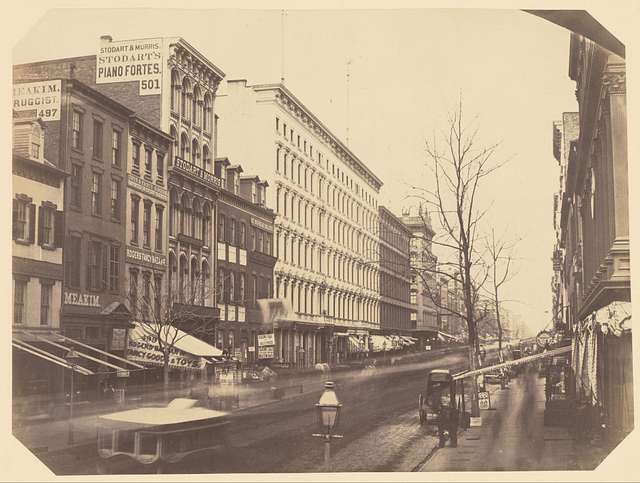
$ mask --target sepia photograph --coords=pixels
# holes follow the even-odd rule
[[[606,459],[631,441],[634,421],[630,232],[634,202],[627,120],[627,41],[623,10],[484,8],[277,6],[242,8],[151,8],[46,8],[9,42],[11,176],[6,176],[12,211],[6,275],[11,346],[7,360],[8,438],[45,469],[42,478],[82,476],[153,481],[158,475],[220,481],[235,474],[250,479],[271,475],[330,481],[375,475],[429,482],[455,472],[460,477],[546,473],[545,479],[595,475]]]

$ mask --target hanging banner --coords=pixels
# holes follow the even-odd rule
[[[56,121],[60,120],[61,89],[61,80],[54,80],[39,82],[21,83],[13,85],[13,111],[35,111],[36,117],[46,121]]]
[[[139,96],[161,94],[163,57],[162,49],[163,41],[159,39],[144,39],[117,41],[101,40],[96,59],[96,84],[105,84],[121,82],[139,81]]]

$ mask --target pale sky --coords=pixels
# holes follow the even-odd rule
[[[494,202],[488,226],[522,239],[517,248],[519,274],[505,289],[505,298],[518,300],[507,307],[535,332],[549,324],[551,300],[551,255],[553,246],[552,197],[558,186],[558,166],[552,154],[552,123],[565,111],[576,111],[575,84],[568,77],[569,33],[562,28],[517,10],[325,10],[287,11],[285,23],[284,47],[285,85],[337,135],[345,139],[347,120],[346,85],[346,61],[352,59],[349,116],[350,148],[384,183],[379,201],[400,215],[408,183],[427,185],[424,146],[425,136],[441,127],[461,92],[467,115],[479,117],[481,143],[503,142],[495,160],[514,158],[483,186],[482,198],[485,203]],[[279,10],[54,10],[45,15],[14,49],[15,64],[68,56],[95,54],[100,34],[111,34],[114,40],[181,35],[227,74],[227,79],[246,78],[250,84],[279,82],[281,75],[281,15]]]

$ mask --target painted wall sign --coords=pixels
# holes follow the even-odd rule
[[[163,64],[162,39],[136,39],[138,40],[110,41],[101,41],[96,58],[96,84],[106,84],[120,82],[139,81],[139,96],[160,94],[162,89],[162,70]]]
[[[112,328],[111,350],[124,350],[126,343],[126,329],[122,328]]]
[[[153,268],[166,269],[167,263],[167,255],[155,253],[137,248],[138,247],[126,246],[126,261],[132,263],[149,265],[153,267]]]
[[[174,168],[200,179],[208,185],[214,188],[222,188],[222,180],[209,172],[177,156],[174,161]]]
[[[152,335],[147,335],[138,339],[130,340],[127,357],[131,361],[138,362],[144,365],[151,365],[162,366],[164,362],[164,357],[159,348],[156,337]],[[169,366],[173,369],[202,369],[206,363],[203,358],[191,355],[174,347],[170,349]]]
[[[269,232],[273,232],[273,225],[270,224],[265,222],[264,221],[254,217],[252,217],[251,220],[251,224],[256,227],[266,231]]]
[[[100,295],[85,294],[74,292],[64,291],[64,305],[75,305],[80,306],[95,307],[100,308]]]
[[[129,172],[128,176],[129,186],[161,200],[166,202],[168,199],[168,194],[167,190],[161,187],[156,184],[149,181],[143,179]]]
[[[52,80],[50,81],[36,82],[16,84],[13,85],[13,110],[18,111],[36,111],[36,116],[44,121],[56,121],[60,120],[61,93],[61,80]]]

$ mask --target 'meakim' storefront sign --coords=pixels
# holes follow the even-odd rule
[[[96,59],[96,84],[104,84],[120,82],[139,81],[139,94],[143,96],[160,94],[162,85],[163,45],[162,39],[138,39],[113,42],[109,40],[101,42]]]

